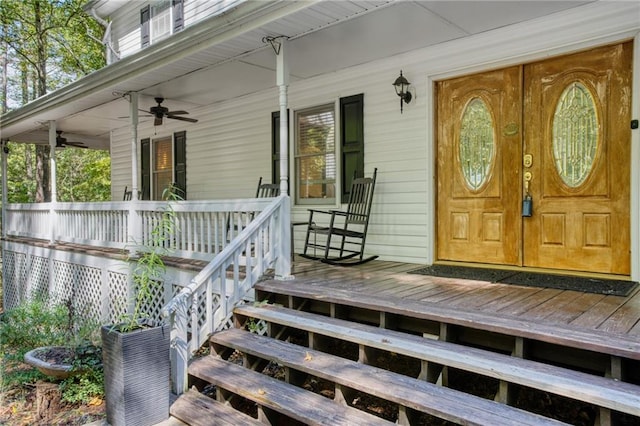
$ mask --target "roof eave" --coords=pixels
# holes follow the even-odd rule
[[[95,91],[126,84],[127,80],[158,68],[168,63],[177,61],[191,54],[259,27],[267,23],[311,6],[319,0],[299,2],[292,2],[285,0],[266,2],[245,2],[223,14],[211,17],[191,26],[169,38],[98,70],[70,84],[43,96],[15,110],[8,112],[0,117],[3,138],[8,138],[20,132],[12,131],[11,127],[42,113],[50,112],[56,108],[89,96]]]

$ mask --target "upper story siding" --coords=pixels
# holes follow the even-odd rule
[[[121,59],[142,50],[141,37],[141,32],[140,11],[153,2],[148,0],[146,1],[132,1],[126,2],[110,16],[111,24],[111,40],[114,48],[118,53]],[[206,18],[223,13],[233,8],[247,0],[183,0],[183,16],[185,28],[194,24]]]

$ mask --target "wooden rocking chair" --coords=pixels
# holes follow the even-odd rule
[[[280,185],[277,183],[262,183],[262,177],[260,177],[257,188],[255,198],[269,198],[278,197],[280,194]],[[237,235],[244,226],[238,226],[238,224],[233,221],[232,215],[228,215],[226,221],[227,237],[229,242],[235,235]],[[249,220],[253,220],[255,214],[250,212],[249,216]]]
[[[349,266],[361,264],[373,260],[379,256],[364,257],[364,251],[367,232],[377,173],[377,169],[374,169],[373,177],[354,178],[351,187],[347,211],[335,210],[326,211],[309,209],[309,217],[304,249],[301,256],[309,259],[320,260],[326,263],[343,266]],[[329,215],[329,226],[318,225],[314,220],[314,215]],[[315,256],[316,249],[322,250],[322,256]],[[332,242],[336,241],[337,237],[340,243],[332,246]],[[314,255],[308,254],[310,248],[314,249]],[[316,241],[319,234],[323,242]],[[331,252],[339,254],[331,256]],[[313,233],[313,241],[310,240]]]
[[[260,177],[256,193],[256,198],[267,198],[278,197],[280,194],[280,183],[262,183],[262,177]]]

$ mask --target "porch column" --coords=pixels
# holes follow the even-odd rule
[[[57,185],[56,154],[57,124],[55,120],[49,120],[49,132],[50,158],[50,181],[51,189],[50,212],[50,245],[55,243],[57,220],[56,208],[57,200]]]
[[[287,45],[287,37],[281,36],[271,42],[277,57],[276,68],[276,77],[279,90],[280,123],[280,194],[285,198],[281,214],[281,233],[280,250],[275,272],[276,278],[281,280],[292,279],[291,272],[291,253],[292,249],[291,244],[291,204],[288,189],[288,118],[287,110],[288,104],[289,65],[286,55]]]
[[[137,153],[138,127],[138,93],[132,92],[130,95],[130,106],[131,128],[131,149],[132,183],[132,200],[138,200],[138,157]]]
[[[131,202],[129,203],[129,217],[128,232],[129,238],[133,241],[140,242],[142,230],[141,220],[136,207],[139,199],[138,168],[138,154],[137,150],[138,132],[138,93],[131,91],[130,96],[131,137],[131,164],[132,170],[131,181],[132,187]],[[129,250],[131,255],[134,255],[136,251],[133,246]]]
[[[7,146],[8,140],[2,139],[0,143],[2,150],[1,155],[0,153],[2,159],[1,163],[2,181],[2,217],[5,222],[7,220],[6,212],[7,198],[7,156],[9,151]],[[2,238],[6,237],[6,224],[2,221]]]

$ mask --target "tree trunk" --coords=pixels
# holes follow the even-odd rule
[[[8,68],[8,45],[6,41],[3,41],[2,46],[0,46],[1,54],[0,60],[2,68],[1,85],[0,90],[0,94],[2,98],[0,101],[0,113],[4,114],[8,109],[8,94],[7,96],[8,80],[7,74]],[[6,31],[3,29],[2,34]]]
[[[57,384],[53,383],[40,381],[36,383],[36,418],[38,424],[50,424],[54,417],[61,409],[61,393]]]
[[[47,35],[43,28],[43,20],[40,1],[34,2],[34,18],[37,40],[37,61],[36,65],[37,91],[37,98],[46,95],[47,91],[47,66],[46,62],[47,56]],[[49,160],[50,146],[38,146],[36,148],[36,202],[47,202],[51,201],[50,164]]]

